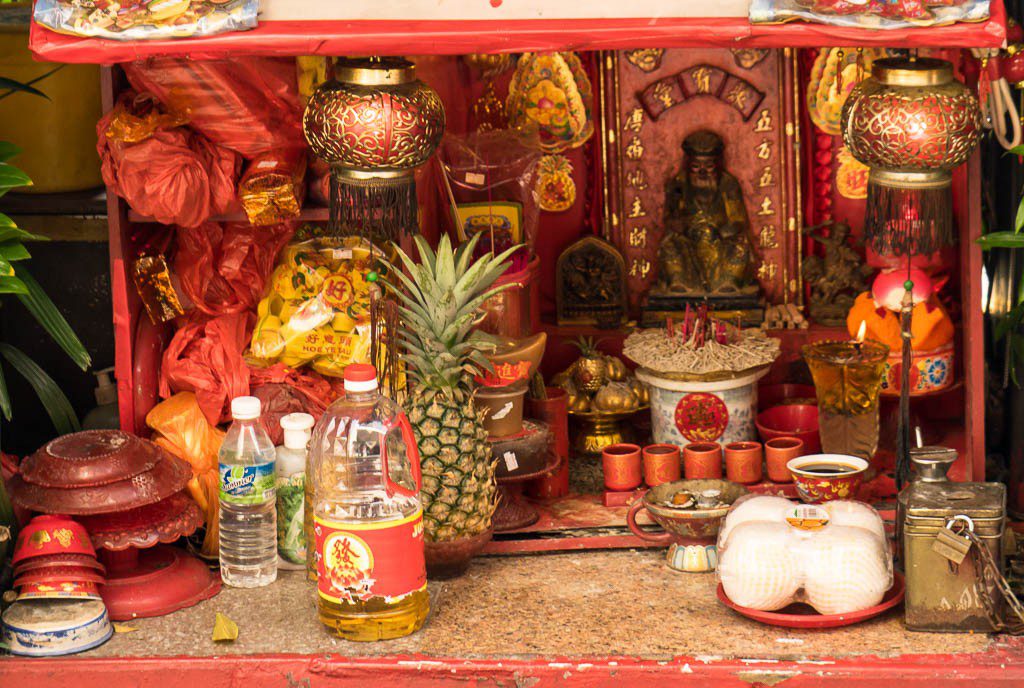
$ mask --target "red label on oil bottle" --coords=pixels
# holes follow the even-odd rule
[[[319,596],[335,603],[364,601],[377,596],[394,600],[426,588],[426,579],[423,538],[423,522],[422,509],[401,520],[378,523],[354,523],[334,522],[315,517],[314,524]]]

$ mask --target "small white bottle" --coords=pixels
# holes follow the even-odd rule
[[[307,447],[314,424],[314,417],[305,413],[292,413],[280,418],[280,424],[284,432],[283,445],[277,447],[276,454],[277,498],[278,568],[289,570],[302,570],[306,569],[307,547],[304,525],[304,508]]]
[[[275,582],[277,574],[277,540],[275,486],[275,449],[261,422],[261,402],[257,397],[246,396],[233,399],[231,405],[233,420],[219,451],[219,557],[222,578],[225,584],[236,587],[259,587]]]

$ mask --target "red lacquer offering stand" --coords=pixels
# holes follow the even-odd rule
[[[200,560],[167,544],[194,532],[204,521],[198,506],[184,490],[192,474],[189,465],[149,442],[121,431],[99,430],[71,434],[52,441],[23,462],[20,473],[11,481],[12,499],[20,506],[37,512],[71,514],[85,526],[107,570],[107,582],[100,591],[112,620],[121,620],[162,615],[191,606],[218,593],[222,583]]]

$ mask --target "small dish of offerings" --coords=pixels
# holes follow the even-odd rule
[[[96,37],[119,40],[147,40],[211,35],[228,31],[244,30],[256,28],[259,8],[259,0],[37,0],[33,16],[37,23],[59,33],[88,37]]]
[[[620,358],[602,353],[593,338],[583,337],[572,343],[580,350],[581,356],[566,369],[553,377],[552,384],[565,389],[568,395],[568,410],[572,415],[632,413],[646,407],[649,401],[646,386],[634,377]]]
[[[812,627],[816,622],[787,623],[787,617],[809,617],[796,606],[807,605],[821,616],[836,616],[824,625],[837,625],[870,617],[861,613],[870,610],[879,613],[898,603],[898,585],[894,588],[892,557],[881,517],[871,506],[855,501],[839,500],[817,505],[798,504],[778,496],[758,495],[737,500],[721,527],[718,538],[720,597],[725,604],[748,616],[771,623]],[[754,612],[780,612],[777,619]]]

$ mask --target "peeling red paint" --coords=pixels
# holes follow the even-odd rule
[[[630,657],[502,659],[465,659],[418,656],[384,656],[377,658],[348,658],[336,655],[275,655],[155,658],[74,658],[39,660],[10,658],[0,661],[0,686],[39,688],[95,688],[291,688],[354,688],[385,680],[399,685],[432,688],[473,685],[478,687],[541,688],[570,685],[600,688],[605,686],[718,688],[783,685],[787,688],[845,686],[860,688],[891,688],[897,679],[901,688],[944,688],[972,685],[995,688],[1024,686],[1024,639],[1010,638],[996,642],[990,651],[974,654],[910,655],[892,658],[868,657],[791,661],[696,658],[676,658],[668,661],[640,660]]]

